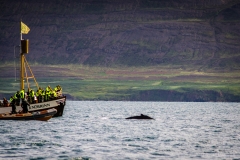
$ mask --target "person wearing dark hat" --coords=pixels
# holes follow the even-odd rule
[[[17,113],[16,110],[16,99],[14,97],[10,97],[12,98],[11,101],[10,105],[12,106],[12,112],[10,113],[15,114]]]
[[[28,111],[28,106],[30,106],[30,105],[25,98],[22,102],[23,113],[27,113]]]

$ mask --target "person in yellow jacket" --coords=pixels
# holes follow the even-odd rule
[[[52,90],[49,84],[47,88],[46,86],[46,91],[51,91]]]
[[[53,99],[57,98],[57,94],[55,90],[52,90],[52,99]]]
[[[23,88],[20,92],[20,97],[23,101],[25,98],[25,92]]]
[[[10,113],[14,114],[17,113],[16,110],[16,99],[12,96],[11,95],[10,101],[11,101],[10,105],[12,106],[12,112]]]
[[[40,102],[40,93],[38,89],[37,92],[35,94],[37,101],[37,103]]]
[[[57,85],[54,89],[55,93],[56,92],[58,91],[58,87]]]
[[[49,96],[50,100],[53,99],[53,91],[55,90],[50,90],[49,92]]]
[[[20,93],[21,92],[17,91],[14,96],[14,97],[16,101],[16,105],[19,106],[20,104],[20,97],[21,99]]]
[[[34,96],[35,94],[33,90],[30,90],[29,97],[30,95],[30,103],[35,103]]]
[[[40,89],[39,87],[39,102],[43,102],[42,93],[43,95],[42,91],[41,87]]]
[[[10,104],[14,99],[14,97],[12,95],[10,98]]]
[[[62,89],[60,85],[57,85],[57,90],[58,88],[57,92],[57,96],[60,97],[62,96]]]
[[[50,99],[50,91],[47,91],[46,89],[45,94],[45,101],[51,100]]]
[[[43,91],[44,99],[44,101],[47,101],[47,91],[45,91],[47,90]]]
[[[45,100],[45,91],[41,89],[41,102],[44,102]]]

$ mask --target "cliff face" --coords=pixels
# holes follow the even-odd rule
[[[206,69],[239,69],[240,53],[240,0],[205,0],[201,1],[197,0],[172,0],[166,1],[162,0],[145,0],[125,1],[115,0],[111,1],[105,0],[81,0],[83,1],[71,0],[60,1],[58,0],[50,1],[42,0],[32,1],[30,0],[20,1],[15,0],[9,1],[3,0],[0,5],[0,24],[1,28],[0,33],[0,58],[1,62],[7,62],[12,60],[14,46],[19,44],[19,23],[20,19],[30,27],[31,31],[27,35],[23,35],[23,39],[30,39],[30,52],[27,56],[31,61],[50,64],[71,63],[108,66],[121,65],[135,66],[158,65],[164,64],[173,65],[177,64],[183,67],[189,66],[199,70]]]

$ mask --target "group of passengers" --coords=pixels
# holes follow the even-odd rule
[[[5,97],[3,100],[2,104],[0,101],[0,106],[4,106],[6,107],[10,105],[13,103],[17,105],[18,107],[20,104],[21,99],[23,101],[21,102],[26,101],[30,104],[38,103],[47,101],[55,99],[62,96],[62,89],[60,85],[58,85],[53,89],[49,86],[44,90],[39,87],[39,88],[35,93],[33,90],[29,89],[28,90],[26,93],[24,89],[20,90],[22,91],[18,91],[13,95],[15,96],[11,96],[10,100],[10,104],[8,102]]]

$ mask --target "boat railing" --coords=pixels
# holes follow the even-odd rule
[[[25,97],[28,102],[28,103],[33,104],[39,103],[46,102],[53,100],[54,100],[64,97],[62,93],[62,90],[60,90],[56,92],[57,94],[57,96],[56,97],[52,96],[47,98],[47,99],[43,96],[35,96],[34,100],[32,100],[26,93]],[[3,103],[3,100],[0,100],[0,107],[9,107],[11,106],[9,102],[9,100],[7,104],[5,103],[7,102]],[[20,103],[20,100],[19,101]]]

